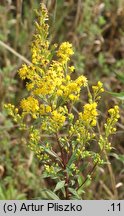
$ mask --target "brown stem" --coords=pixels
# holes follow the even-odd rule
[[[69,178],[68,174],[66,170],[66,168],[68,161],[68,154],[64,155],[63,149],[59,140],[59,135],[56,131],[56,138],[58,145],[60,149],[62,162],[63,164],[63,169],[66,173],[65,178],[65,188],[66,198],[65,196],[66,200],[69,200],[69,188],[68,190],[69,184]],[[69,104],[67,104],[68,112],[69,113],[71,113],[72,108],[72,104],[67,103]],[[71,125],[68,125],[68,131],[70,126]]]
[[[55,136],[56,134],[56,138],[59,148],[60,148],[61,156],[63,164],[64,169],[65,167],[65,161],[63,152],[61,144],[59,140],[59,136],[57,132],[56,132]]]
[[[57,142],[59,146],[61,153],[61,157],[63,165],[63,170],[66,171],[65,180],[65,186],[66,198],[65,196],[66,200],[69,200],[69,192],[68,188],[69,184],[69,178],[68,174],[66,170],[66,166],[68,162],[68,158],[65,157],[63,151],[61,144],[59,140],[59,136],[57,132],[56,135]]]
[[[69,184],[69,177],[67,171],[66,173],[65,181],[66,185],[65,187],[66,195],[66,200],[69,200],[69,192],[68,188]]]
[[[107,162],[108,168],[110,175],[111,182],[112,184],[111,183],[114,197],[114,199],[118,199],[118,191],[117,191],[115,178],[112,167],[109,161],[108,156],[106,152],[105,150],[105,155]]]

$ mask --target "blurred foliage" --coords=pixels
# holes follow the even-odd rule
[[[92,84],[96,82],[100,79],[104,84],[105,89],[109,92],[114,92],[113,95],[107,93],[103,96],[105,97],[104,104],[101,104],[102,115],[104,116],[105,107],[110,108],[113,103],[119,103],[121,118],[118,127],[118,131],[113,140],[113,145],[116,150],[113,150],[113,154],[109,157],[112,166],[107,166],[106,170],[101,169],[97,169],[94,178],[94,183],[91,185],[90,179],[87,183],[89,187],[84,195],[83,199],[110,199],[115,198],[124,199],[124,189],[123,185],[124,179],[124,144],[123,140],[124,120],[124,107],[123,103],[124,93],[124,78],[123,74],[124,68],[124,0],[74,0],[43,0],[49,10],[50,18],[50,41],[59,43],[68,40],[73,44],[75,51],[75,55],[73,58],[73,62],[76,68],[76,73],[86,75]],[[41,173],[42,167],[30,152],[22,138],[23,136],[18,129],[18,125],[15,125],[6,115],[2,105],[6,102],[10,102],[16,105],[21,98],[26,95],[24,88],[26,82],[20,82],[17,72],[23,62],[21,58],[16,54],[19,54],[30,61],[30,54],[29,50],[33,34],[34,8],[39,7],[40,0],[33,1],[9,0],[0,0],[0,140],[0,199],[56,199],[48,191],[44,191],[45,183],[43,182]],[[117,96],[117,98],[123,97],[121,101],[112,96]],[[12,47],[15,53],[7,49]],[[48,180],[48,185],[53,184]],[[102,129],[102,118],[101,120],[101,131]],[[4,46],[1,42],[4,42]]]

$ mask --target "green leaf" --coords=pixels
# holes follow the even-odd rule
[[[80,175],[78,178],[78,182],[79,188],[77,191],[78,195],[82,195],[84,192],[83,187],[84,189],[83,181],[84,183],[84,179],[83,176]]]
[[[65,186],[65,181],[62,181],[58,182],[54,190],[54,192],[55,192],[61,189]]]
[[[75,183],[75,180],[71,180],[71,185],[72,187]]]
[[[105,63],[105,58],[103,54],[104,53],[100,53],[98,57],[98,61],[100,66],[103,66]]]
[[[79,188],[81,186],[84,180],[82,176],[80,174],[78,177],[78,182]]]
[[[60,198],[52,191],[47,189],[43,189],[41,192],[42,196],[42,199],[51,200],[49,199],[54,200],[60,200]]]
[[[124,155],[120,155],[113,153],[109,154],[111,155],[124,164]]]
[[[124,92],[116,93],[112,92],[108,92],[108,93],[117,98],[121,100],[124,100]]]
[[[104,17],[102,16],[100,16],[98,20],[100,26],[102,26],[106,24],[106,21]]]
[[[61,160],[59,156],[53,151],[48,149],[45,149],[46,152],[50,155],[54,157],[59,161],[61,162]]]
[[[72,188],[68,188],[72,195],[74,195],[76,199],[79,199],[77,200],[81,199],[79,195],[78,196],[78,192],[74,189]]]
[[[5,196],[3,188],[0,186],[0,200],[5,200],[6,198],[6,196]]]
[[[124,75],[119,73],[120,74],[116,73],[114,74],[116,74],[118,79],[123,83],[124,83]]]
[[[72,163],[76,160],[76,150],[72,155],[68,162],[67,167],[70,167]]]

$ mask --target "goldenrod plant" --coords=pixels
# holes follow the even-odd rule
[[[29,96],[23,99],[20,103],[19,109],[10,104],[5,105],[8,112],[18,124],[20,129],[28,131],[29,137],[27,141],[28,146],[35,154],[42,164],[43,170],[42,177],[53,180],[52,188],[49,188],[58,199],[83,199],[84,186],[88,179],[92,179],[92,175],[97,165],[102,165],[106,163],[105,156],[112,148],[109,138],[111,134],[115,133],[116,129],[115,125],[119,117],[119,109],[117,105],[108,110],[109,116],[104,125],[104,133],[100,133],[98,120],[100,114],[98,110],[98,104],[101,98],[100,94],[104,91],[103,85],[100,81],[90,89],[87,78],[83,75],[80,76],[75,79],[71,79],[75,69],[74,66],[69,63],[71,58],[74,53],[72,46],[69,42],[63,42],[59,47],[55,44],[51,45],[49,41],[49,25],[47,24],[48,18],[48,13],[46,7],[41,3],[39,10],[36,11],[37,19],[35,26],[36,29],[31,47],[32,60],[30,65],[24,64],[18,72],[21,79],[26,81],[26,86]],[[82,106],[80,111],[77,110],[76,106],[80,99],[81,91],[87,92],[88,100],[86,104]],[[86,169],[90,163],[90,168]]]

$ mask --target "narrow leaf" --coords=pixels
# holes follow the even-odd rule
[[[58,196],[52,191],[47,189],[43,189],[41,192],[41,193],[44,192],[46,194],[45,199],[48,199],[51,200],[49,199],[54,200],[60,200]]]
[[[54,190],[54,192],[55,192],[63,188],[65,184],[65,181],[62,181],[58,182]]]
[[[122,74],[120,74],[116,73],[118,79],[123,83],[124,83],[124,75]]]
[[[117,98],[121,100],[124,100],[124,92],[116,93],[112,92],[108,92],[108,93]]]
[[[46,152],[53,157],[54,157],[59,161],[61,162],[61,158],[53,151],[48,149],[45,149]]]
[[[67,167],[70,167],[72,163],[76,160],[76,150],[72,155],[68,162]]]
[[[68,188],[72,195],[73,194],[74,195],[76,199],[80,199],[80,197],[75,189],[71,188]]]

